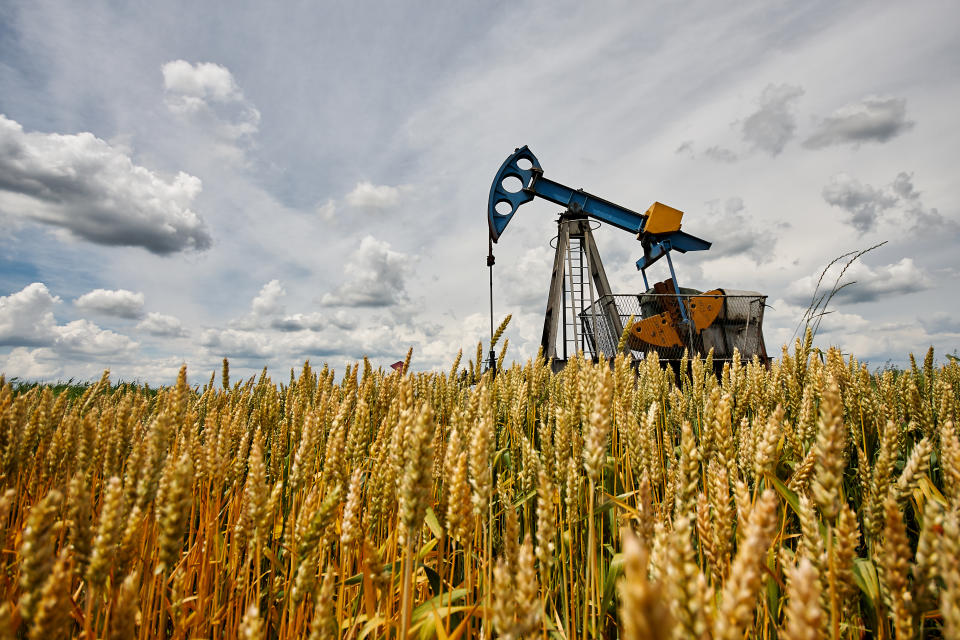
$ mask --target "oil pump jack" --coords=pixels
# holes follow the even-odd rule
[[[493,265],[492,249],[520,206],[538,197],[564,207],[558,217],[554,260],[548,295],[541,342],[544,355],[557,371],[579,350],[593,358],[613,355],[630,316],[626,346],[638,358],[653,350],[661,360],[679,362],[684,352],[706,355],[712,349],[716,366],[732,357],[735,349],[746,359],[756,355],[764,362],[768,361],[761,328],[766,296],[755,292],[715,289],[705,292],[679,287],[671,253],[709,250],[711,243],[681,230],[682,211],[656,201],[642,214],[578,189],[574,189],[547,178],[536,156],[526,146],[519,148],[503,162],[492,183],[488,203],[489,245],[488,267]],[[644,292],[637,294],[613,294],[591,230],[595,221],[635,234],[644,254],[635,263],[643,278]],[[670,276],[650,286],[646,270],[665,257]]]

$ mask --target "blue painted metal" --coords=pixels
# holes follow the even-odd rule
[[[536,195],[554,203],[566,206],[574,212],[582,212],[603,222],[632,233],[641,233],[647,217],[579,189],[575,190],[569,187],[543,177],[542,173],[537,175],[529,189]]]
[[[534,199],[535,195],[525,189],[534,181],[534,171],[542,174],[542,170],[537,159],[527,146],[522,146],[506,159],[498,171],[491,187],[488,203],[488,222],[490,237],[495,243],[521,204],[522,205]],[[522,188],[514,192],[509,191],[504,187],[503,183],[506,178],[517,178],[522,184]],[[510,211],[502,213],[497,211],[497,206],[503,203],[510,206]],[[532,165],[526,169],[522,169],[519,164],[524,159]]]
[[[683,323],[688,323],[689,321],[685,308],[685,304],[679,299],[680,289],[670,255],[669,250],[665,254],[674,288],[675,293],[678,294],[678,305],[682,318]]]
[[[681,231],[675,231],[660,237],[665,238],[670,244],[671,249],[681,252],[707,250],[711,247],[712,243]]]
[[[684,253],[691,251],[707,250],[711,247],[711,243],[681,231],[651,237],[655,240],[644,242],[644,256],[636,262],[637,270],[643,270],[650,266],[670,251],[674,250]]]

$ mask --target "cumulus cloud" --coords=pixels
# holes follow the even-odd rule
[[[897,196],[906,201],[918,201],[920,193],[915,188],[913,184],[913,175],[905,172],[900,172],[891,184],[890,188]]]
[[[338,358],[349,361],[363,355],[375,358],[383,357],[391,362],[403,357],[410,345],[416,345],[415,359],[422,365],[426,356],[431,363],[440,362],[446,367],[451,353],[464,344],[475,344],[482,330],[471,331],[469,337],[464,340],[458,322],[444,325],[410,317],[397,318],[396,306],[377,311],[360,313],[354,309],[343,308],[317,313],[294,314],[273,318],[265,324],[262,318],[259,326],[247,328],[235,326],[226,329],[212,328],[201,333],[199,341],[203,353],[213,361],[225,356],[246,363],[238,365],[258,369],[267,361],[301,362],[305,359],[321,358],[334,361]],[[542,316],[537,313],[538,321],[542,323]]]
[[[328,199],[325,203],[316,207],[315,211],[320,219],[326,222],[331,222],[335,219],[336,209],[335,201],[332,199]]]
[[[134,163],[126,154],[90,133],[64,134],[25,133],[20,124],[0,114],[0,211],[12,216],[20,216],[63,230],[75,237],[98,244],[112,246],[140,246],[153,253],[163,255],[186,250],[204,250],[210,247],[211,239],[203,221],[189,206],[201,191],[201,180],[182,172],[169,181]]]
[[[911,223],[910,229],[914,236],[921,237],[927,237],[936,236],[942,239],[956,240],[960,233],[960,224],[954,219],[945,217],[935,208],[927,209],[919,205],[908,209],[906,216]]]
[[[383,307],[401,303],[407,300],[405,278],[410,270],[410,257],[402,253],[391,250],[389,243],[377,240],[368,234],[361,242],[358,248],[349,259],[344,270],[348,278],[347,282],[321,298],[321,302],[326,305],[356,307]]]
[[[928,289],[933,285],[929,275],[914,263],[913,259],[906,257],[895,263],[879,266],[873,268],[861,262],[854,262],[846,271],[838,285],[850,284],[838,290],[834,302],[859,303],[890,299],[895,297]],[[798,279],[788,285],[786,292],[787,301],[797,304],[809,303],[815,289],[819,274]],[[820,287],[820,292],[829,291],[839,276],[845,264],[837,263],[825,275]]]
[[[54,330],[56,323],[53,312],[54,305],[60,302],[60,298],[52,295],[44,284],[39,282],[28,285],[20,291],[0,298],[0,345],[36,346],[51,343],[55,337]]]
[[[271,328],[285,332],[292,332],[308,330],[320,330],[325,326],[323,315],[319,313],[298,313],[274,319],[270,324]]]
[[[384,185],[375,185],[367,181],[360,181],[352,191],[345,196],[345,200],[350,207],[363,211],[373,213],[382,212],[397,205],[400,200],[401,188]]]
[[[29,349],[25,347],[16,347],[6,357],[0,369],[9,376],[16,376],[28,380],[41,380],[48,379],[60,373],[61,369],[57,355],[51,350],[47,348]]]
[[[778,342],[790,344],[797,335],[794,331],[798,330],[798,321],[805,316],[809,299],[792,303],[783,298],[777,298],[768,301],[768,305],[764,312],[764,320],[767,328],[777,327],[773,332],[780,335]],[[828,333],[836,331],[854,332],[867,330],[871,323],[858,314],[831,309],[831,313],[822,316],[820,322],[819,333]],[[801,324],[798,331],[802,333],[803,329]]]
[[[187,335],[180,320],[173,316],[154,312],[150,312],[141,322],[137,324],[136,328],[157,337],[179,337]]]
[[[337,328],[344,330],[351,330],[356,328],[357,324],[356,314],[347,311],[343,309],[339,309],[329,317],[330,324]]]
[[[844,173],[833,176],[828,184],[823,188],[822,195],[827,204],[841,208],[850,214],[846,222],[855,228],[861,235],[871,231],[876,227],[881,214],[895,205],[898,199],[896,193],[882,189],[876,189],[869,185],[863,184]]]
[[[834,145],[849,144],[858,145],[865,142],[885,142],[913,127],[915,123],[906,119],[906,100],[901,98],[869,96],[857,103],[845,105],[821,121],[814,132],[803,144],[807,148],[816,149]]]
[[[354,327],[349,331],[334,330],[318,331],[310,329],[291,331],[250,331],[234,329],[210,329],[201,334],[201,343],[212,355],[259,360],[282,357],[292,361],[315,356],[325,357],[334,356],[343,356],[348,359],[364,354],[371,356],[397,352],[394,343],[397,338],[395,332],[389,331],[387,326],[375,321],[362,328]]]
[[[900,172],[891,183],[879,188],[864,184],[844,173],[833,176],[822,192],[824,200],[829,204],[843,209],[850,216],[844,221],[853,227],[862,235],[875,229],[882,221],[889,219],[901,228],[907,228],[915,235],[948,237],[960,235],[960,225],[955,220],[945,217],[935,208],[926,208],[920,199],[920,192],[914,187],[912,174]]]
[[[796,128],[796,120],[793,110],[793,104],[805,93],[801,87],[784,84],[779,85],[769,84],[761,93],[758,110],[745,119],[742,126],[743,139],[757,148],[774,156],[778,155],[793,136]]]
[[[253,313],[260,315],[275,315],[282,314],[284,310],[281,300],[286,295],[286,291],[279,280],[274,279],[263,286],[258,294],[252,301],[251,305]]]
[[[270,330],[286,333],[322,330],[327,324],[327,318],[319,312],[287,314],[283,302],[287,292],[280,280],[274,279],[265,284],[251,302],[251,311],[237,318],[232,319],[228,323],[230,330],[241,332],[264,332]],[[216,333],[207,332],[207,339]]]
[[[162,69],[165,89],[182,99],[181,102],[186,105],[191,104],[189,98],[204,101],[228,102],[242,99],[242,94],[229,70],[225,67],[212,63],[199,63],[195,65],[181,59],[169,62],[163,65]]]
[[[131,353],[138,347],[138,343],[126,336],[101,328],[87,320],[81,319],[56,328],[56,339],[53,345],[54,350],[69,355],[117,356]]]
[[[869,318],[859,314],[832,309],[830,313],[823,316],[816,339],[820,347],[837,346],[844,352],[855,355],[859,361],[873,365],[881,364],[886,360],[900,360],[909,352],[923,351],[937,338],[930,330],[915,322],[882,322],[872,313]],[[769,349],[771,344],[791,344],[796,336],[797,323],[806,308],[809,300],[798,306],[792,305],[781,297],[771,302],[764,316],[766,340]]]
[[[230,71],[224,66],[208,62],[192,64],[184,60],[174,60],[163,65],[162,70],[166,94],[165,99],[168,108],[177,115],[196,122],[221,138],[234,141],[248,139],[259,130],[260,113],[251,102],[246,99]]]
[[[49,348],[60,354],[101,356],[129,354],[138,347],[138,343],[123,335],[101,328],[87,320],[77,320],[58,326],[53,313],[53,306],[60,302],[60,298],[52,295],[43,283],[32,283],[20,291],[0,298],[0,346],[39,346]]]
[[[81,296],[74,301],[74,305],[82,310],[112,316],[129,319],[137,319],[143,316],[144,298],[144,293],[136,293],[123,289],[114,290],[96,289]]]
[[[263,358],[268,357],[273,354],[274,350],[270,344],[269,337],[261,333],[232,329],[220,330],[212,329],[204,332],[201,336],[201,344],[211,350],[228,357]]]
[[[250,312],[229,321],[230,328],[245,331],[267,328],[274,319],[285,314],[286,309],[282,302],[287,293],[282,283],[278,279],[273,279],[262,286],[257,295],[252,299]]]

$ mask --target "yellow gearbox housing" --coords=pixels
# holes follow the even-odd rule
[[[645,214],[647,218],[643,231],[647,234],[657,234],[674,232],[680,230],[683,212],[679,210],[659,202],[655,202],[648,209]]]

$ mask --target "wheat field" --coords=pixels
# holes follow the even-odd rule
[[[341,372],[306,365],[278,383],[267,374],[231,384],[228,366],[203,384],[191,384],[184,368],[175,387],[157,389],[102,380],[78,393],[0,382],[0,521],[4,570],[0,574],[0,637],[55,638],[745,638],[960,638],[960,442],[955,424],[960,398],[960,364],[935,367],[932,350],[920,366],[875,373],[837,351],[817,352],[807,339],[769,364],[735,361],[715,377],[710,359],[686,362],[679,380],[652,357],[636,364],[619,355],[611,367],[576,358],[557,375],[540,359],[503,368],[496,377],[481,372],[480,358],[439,374],[374,370],[365,359]]]

